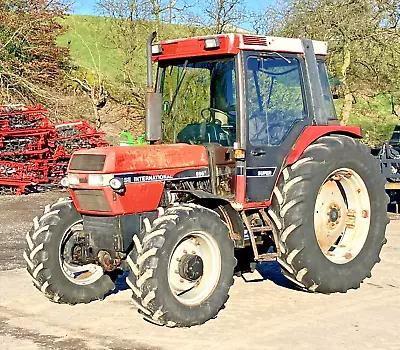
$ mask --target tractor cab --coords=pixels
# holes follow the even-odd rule
[[[242,130],[241,140],[238,131],[242,114],[242,128],[247,130],[246,138],[253,145],[262,145],[279,146],[296,122],[307,120],[309,112],[306,99],[307,89],[303,73],[305,69],[300,39],[270,38],[246,35],[220,35],[213,37],[202,37],[163,42],[152,46],[152,60],[158,62],[156,92],[162,95],[162,142],[167,143],[183,142],[193,144],[217,143],[223,146],[233,147],[236,141],[242,144],[246,143]],[[318,69],[329,119],[336,118],[323,58],[327,52],[326,43],[312,42],[316,49]]]
[[[158,63],[157,78],[154,91],[151,80],[149,86],[150,94],[159,96],[156,102],[148,106],[147,125],[153,127],[147,135],[149,141],[171,144],[182,143],[206,146],[210,159],[216,158],[215,153],[225,153],[217,147],[223,147],[228,154],[234,148],[246,156],[246,165],[241,159],[228,156],[222,162],[217,159],[213,167],[226,166],[226,160],[231,160],[230,167],[246,177],[246,196],[238,201],[265,202],[270,198],[275,183],[285,159],[304,128],[313,124],[326,125],[336,117],[324,60],[327,53],[327,43],[316,41],[235,34],[209,36],[166,41],[151,46],[151,59]],[[217,182],[216,193],[234,194],[235,190],[220,191]],[[156,118],[150,113],[155,110],[161,110],[162,118]],[[155,103],[163,107],[155,108]]]

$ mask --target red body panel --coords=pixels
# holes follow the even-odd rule
[[[84,154],[101,155],[106,155],[106,162],[103,171],[87,171],[90,173],[102,173],[113,174],[137,172],[146,173],[150,172],[156,174],[156,170],[170,170],[178,168],[182,168],[186,169],[200,167],[208,167],[208,158],[206,150],[203,146],[183,144],[174,144],[168,145],[163,145],[133,146],[134,147],[121,146],[102,148],[96,148],[88,150],[74,152],[74,155]],[[81,173],[84,171],[75,171],[68,169],[70,173]]]
[[[348,135],[352,137],[361,138],[362,136],[361,132],[361,128],[357,126],[308,126],[303,132],[297,141],[288,157],[286,161],[286,165],[290,165],[296,162],[300,157],[303,153],[306,148],[312,143],[319,138],[325,135],[334,134],[339,134]]]
[[[167,175],[173,177],[178,173],[187,170],[208,168],[208,157],[206,149],[202,146],[183,144],[174,144],[172,145],[160,145],[138,146],[131,147],[121,146],[105,148],[100,148],[75,152],[74,155],[84,154],[101,155],[106,155],[106,159],[104,167],[102,171],[93,171],[71,170],[67,172],[80,174],[81,184],[74,186],[70,186],[70,192],[78,211],[83,214],[90,214],[107,216],[111,216],[153,211],[157,209],[164,189],[164,183],[160,181],[133,183],[126,184],[126,191],[123,195],[117,194],[109,187],[97,187],[89,186],[87,182],[88,173],[118,174]],[[110,212],[97,212],[92,210],[86,211],[81,208],[77,199],[74,193],[73,189],[90,190],[100,190],[104,192],[110,207]]]
[[[220,48],[216,49],[206,50],[204,49],[205,41],[204,37],[198,37],[166,41],[161,43],[162,45],[163,51],[162,55],[157,56],[153,56],[153,60],[156,61],[202,56],[208,56],[236,54],[239,52],[239,44],[240,46],[239,36],[235,35],[219,35],[220,43]]]
[[[205,49],[205,40],[210,37],[195,37],[170,40],[161,42],[162,54],[153,55],[153,61],[159,61],[181,59],[192,57],[202,57],[228,55],[234,55],[238,53],[242,50],[267,51],[274,52],[283,52],[299,54],[304,53],[300,39],[272,37],[254,35],[240,34],[219,34],[212,37],[218,37],[220,44],[219,48]],[[327,55],[327,42],[313,41],[315,54],[324,56]]]

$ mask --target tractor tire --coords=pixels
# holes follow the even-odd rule
[[[68,242],[67,237],[82,229],[82,217],[76,210],[71,200],[67,199],[46,207],[44,213],[40,218],[36,217],[34,221],[34,226],[26,236],[27,245],[23,255],[27,263],[27,270],[37,289],[53,302],[69,304],[88,303],[94,300],[103,299],[106,293],[116,287],[109,276],[104,274],[102,267],[96,265],[74,266],[67,264],[63,259],[65,246]]]
[[[371,277],[371,270],[380,260],[379,256],[382,246],[386,243],[385,232],[389,220],[387,214],[388,197],[385,192],[385,180],[379,170],[379,161],[370,154],[368,148],[349,137],[340,135],[323,136],[308,147],[297,162],[283,170],[275,189],[269,213],[278,235],[280,254],[278,258],[283,274],[290,280],[308,291],[325,293],[342,292],[359,287],[361,282],[367,277]]]
[[[193,204],[180,204],[167,209],[164,214],[162,207],[160,216],[151,224],[145,222],[146,229],[138,236],[134,236],[135,247],[127,259],[130,271],[126,281],[133,291],[132,297],[141,314],[150,322],[171,327],[188,327],[201,324],[216,316],[227,300],[229,290],[233,283],[233,276],[236,263],[233,242],[230,238],[228,228],[216,212],[201,206]]]

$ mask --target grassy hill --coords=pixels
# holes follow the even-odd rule
[[[364,136],[369,145],[378,146],[383,142],[389,140],[393,132],[394,127],[399,123],[399,118],[395,115],[392,114],[392,109],[390,96],[383,94],[379,94],[374,97],[357,98],[357,100],[353,107],[352,113],[350,119],[350,123],[353,125],[360,125],[364,132]]]
[[[115,87],[120,87],[120,85],[127,81],[125,65],[130,58],[133,62],[129,67],[129,73],[138,86],[146,84],[146,43],[148,36],[153,30],[153,26],[147,22],[143,26],[138,26],[136,34],[138,46],[133,50],[129,57],[126,57],[123,50],[112,40],[114,24],[116,20],[110,18],[98,16],[75,15],[71,15],[61,20],[61,23],[67,27],[68,31],[58,38],[58,44],[62,46],[69,46],[72,60],[77,66],[85,70],[95,73],[98,69],[104,78]],[[179,25],[162,24],[162,28],[163,36],[170,39],[174,38],[205,34],[198,28]]]
[[[77,65],[86,69],[94,71],[99,67],[101,71],[107,79],[114,81],[121,72],[123,61],[123,54],[113,43],[110,39],[109,34],[111,30],[111,26],[110,21],[103,17],[71,15],[61,20],[62,24],[69,28],[67,32],[58,38],[58,44],[61,46],[70,46],[72,60]]]
[[[94,16],[71,15],[61,21],[70,29],[58,39],[58,44],[64,46],[70,45],[72,61],[85,72],[94,73],[99,70],[102,76],[107,82],[109,90],[115,95],[122,94],[124,99],[128,99],[129,104],[130,87],[124,69],[126,58],[123,51],[116,46],[112,39],[112,26],[110,18]],[[375,98],[359,97],[355,102],[350,120],[351,125],[360,125],[364,130],[367,142],[373,146],[389,139],[395,125],[399,123],[398,118],[391,113],[391,107],[390,98],[386,95],[378,94]],[[144,86],[146,78],[146,60],[145,43],[150,30],[143,28],[138,34],[141,43],[132,54],[132,64],[130,68],[131,76],[137,86]],[[203,34],[200,29],[176,25],[163,25],[163,34],[165,38],[173,38]],[[341,103],[340,99],[336,104],[339,110]]]

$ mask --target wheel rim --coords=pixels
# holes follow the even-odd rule
[[[344,264],[354,259],[361,251],[366,241],[370,226],[371,205],[367,188],[364,182],[358,173],[353,170],[342,168],[331,173],[327,178],[319,189],[314,212],[314,222],[315,234],[320,248],[326,257],[331,261],[337,264]]]
[[[185,235],[178,243],[174,249],[169,262],[168,271],[168,283],[174,297],[181,303],[190,306],[199,305],[209,298],[217,285],[220,277],[221,269],[221,257],[218,245],[214,238],[209,233],[201,231],[194,231]]]
[[[71,254],[71,246],[74,237],[83,231],[83,221],[77,221],[66,230],[61,241],[59,249],[59,260],[62,271],[66,278],[75,284],[80,285],[87,285],[93,283],[103,276],[104,272],[102,267],[96,264],[76,265],[71,263],[72,258]]]

